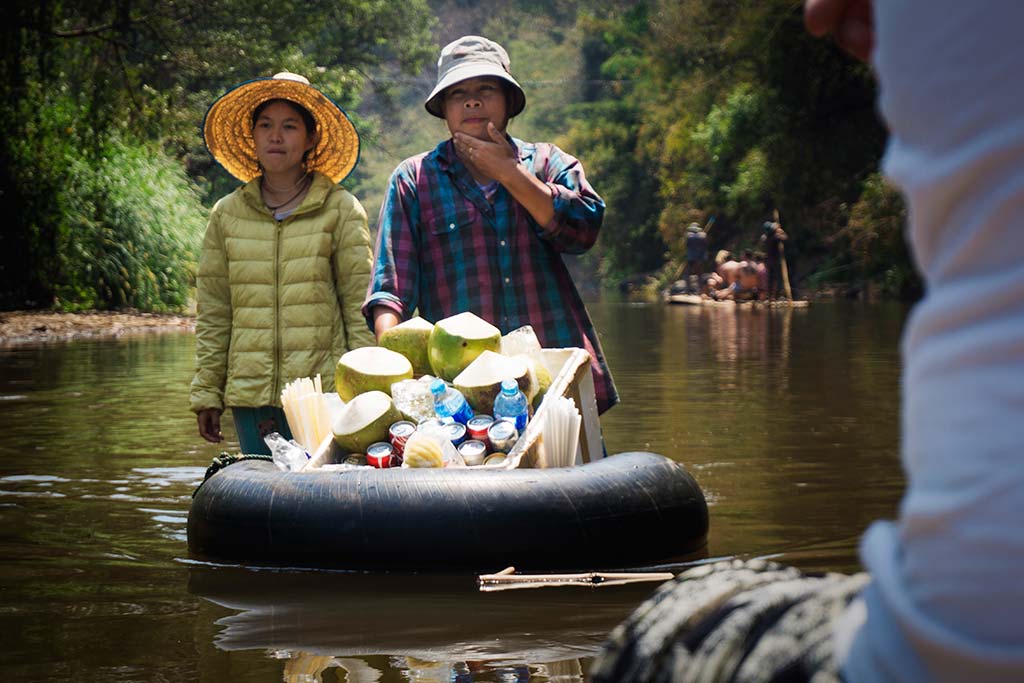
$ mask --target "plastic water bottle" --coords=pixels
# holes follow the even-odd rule
[[[453,387],[447,385],[441,378],[433,380],[430,387],[433,397],[435,413],[443,422],[457,422],[465,424],[474,416],[474,412],[462,393]]]
[[[495,398],[493,411],[495,419],[508,419],[514,421],[517,431],[521,434],[526,426],[528,419],[528,402],[515,379],[502,380],[500,393]]]

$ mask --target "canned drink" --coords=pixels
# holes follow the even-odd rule
[[[395,455],[402,456],[404,453],[404,448],[408,439],[416,429],[416,425],[410,421],[400,421],[391,425],[389,429],[389,440],[394,449]]]
[[[487,448],[483,441],[471,439],[465,441],[458,446],[458,452],[461,454],[467,465],[473,466],[483,464]]]
[[[391,468],[394,455],[394,448],[389,442],[376,442],[367,447],[366,459],[366,463],[376,468]]]
[[[453,445],[458,446],[466,440],[467,428],[464,424],[456,422],[455,423],[445,424],[444,429],[445,433],[451,441]]]
[[[483,464],[488,465],[498,465],[503,464],[507,461],[508,457],[507,453],[499,452],[495,452],[488,455],[484,460]]]
[[[477,415],[470,419],[467,423],[468,438],[478,440],[487,443],[487,430],[494,421],[494,418],[489,415]]]
[[[518,439],[519,435],[514,422],[508,419],[503,418],[494,421],[488,429],[488,439],[494,450],[499,452],[508,453]]]
[[[446,423],[439,418],[435,417],[431,417],[419,421],[417,425],[417,429],[432,430],[442,430],[446,427]]]

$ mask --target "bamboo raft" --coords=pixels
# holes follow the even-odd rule
[[[809,307],[811,301],[803,300],[789,300],[785,299],[773,300],[742,301],[724,300],[720,301],[694,294],[670,294],[665,297],[666,303],[680,305],[711,307],[735,309],[772,308],[804,308]]]

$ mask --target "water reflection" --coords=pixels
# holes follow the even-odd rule
[[[286,660],[285,680],[300,680],[312,670],[340,667],[361,677],[373,673],[366,656],[386,655],[415,681],[525,681],[542,674],[551,680],[582,681],[581,658],[593,657],[611,629],[654,590],[654,585],[620,586],[599,589],[553,588],[487,593],[478,591],[474,576],[419,574],[371,574],[319,571],[261,570],[194,564],[189,569],[189,592],[233,612],[216,620],[215,646],[225,651],[266,650]]]
[[[601,418],[609,452],[639,448],[669,455],[689,468],[705,492],[710,508],[709,554],[716,556],[793,556],[807,569],[857,570],[856,539],[873,518],[891,516],[903,484],[898,467],[899,375],[898,342],[905,311],[899,306],[858,307],[841,304],[817,304],[805,309],[736,309],[679,306],[651,307],[608,305],[591,308],[623,402]],[[844,539],[845,554],[834,547],[834,539]]]

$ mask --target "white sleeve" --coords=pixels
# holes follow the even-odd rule
[[[910,212],[909,241],[926,284],[926,295],[913,312],[903,338],[903,462],[909,482],[897,522],[875,522],[862,541],[862,558],[873,579],[864,596],[868,616],[844,662],[844,674],[851,683],[887,681],[1024,681],[1024,36],[1024,2],[1017,0],[967,2],[963,0],[876,1],[877,46],[873,59],[880,85],[880,107],[891,133],[883,169],[906,193]]]

